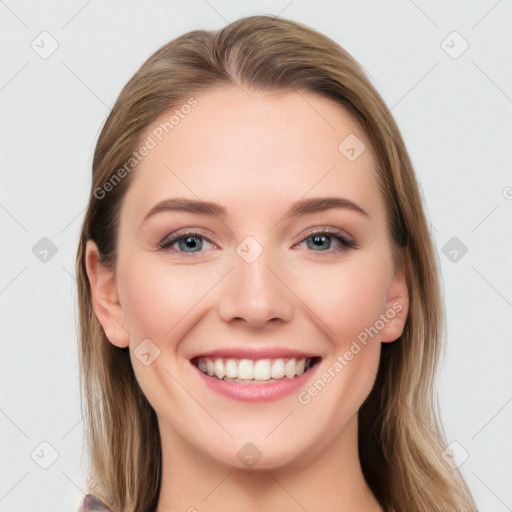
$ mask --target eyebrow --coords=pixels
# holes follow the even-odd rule
[[[154,205],[144,218],[143,223],[149,218],[161,212],[178,211],[205,215],[216,216],[224,219],[227,215],[227,211],[225,207],[217,203],[213,202],[187,198],[181,198],[169,198],[161,201]],[[302,199],[294,203],[288,211],[282,218],[288,219],[300,216],[319,212],[334,208],[339,208],[354,211],[366,217],[369,217],[368,213],[362,208],[350,200],[345,198],[328,196],[330,197],[323,197]]]

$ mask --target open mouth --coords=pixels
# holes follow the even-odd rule
[[[278,358],[250,360],[252,359],[218,358],[196,357],[190,361],[201,371],[205,374],[211,377],[228,382],[239,383],[248,383],[275,382],[286,379],[292,379],[299,377],[321,361],[322,357],[294,358]]]

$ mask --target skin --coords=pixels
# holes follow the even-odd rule
[[[408,294],[403,274],[393,261],[384,206],[372,173],[372,158],[369,147],[352,163],[337,148],[349,133],[367,141],[357,123],[340,105],[312,93],[250,91],[224,86],[194,95],[199,104],[139,163],[121,209],[116,270],[111,271],[100,265],[95,244],[89,241],[85,260],[94,298],[94,309],[111,343],[119,347],[129,347],[136,378],[158,416],[163,454],[162,487],[157,511],[300,511],[376,512],[382,510],[363,478],[357,448],[357,412],[372,389],[378,367],[381,343],[395,341],[403,330],[408,308]],[[298,403],[297,392],[269,403],[247,403],[224,397],[204,386],[189,358],[215,348],[279,346],[326,356],[314,369],[316,381],[348,350],[358,335],[394,306],[395,315],[335,376],[308,404]],[[225,217],[167,210],[142,220],[155,203],[173,196],[220,202],[228,210]],[[301,198],[342,196],[364,209],[368,216],[349,209],[334,208],[289,219],[285,215],[291,204]],[[183,254],[178,243],[163,251],[157,246],[165,236],[183,228],[197,228],[209,235],[197,254]],[[309,228],[335,228],[359,244],[357,249],[343,247],[332,236],[323,251],[308,244]],[[253,263],[247,263],[235,250],[248,235],[258,241],[264,251]],[[147,367],[132,353],[145,338],[157,346],[161,354]],[[250,441],[263,454],[255,466],[248,468],[236,455]],[[147,134],[169,116],[165,115],[147,130]]]

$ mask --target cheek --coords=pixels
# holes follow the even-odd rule
[[[298,288],[297,294],[314,314],[317,319],[317,324],[329,338],[344,346],[359,335],[374,326],[385,307],[388,286],[390,279],[391,265],[382,259],[371,255],[342,262],[338,265],[316,265],[312,264],[307,273],[307,280],[297,275],[295,279]]]
[[[317,326],[330,341],[332,352],[328,354],[323,370],[299,398],[299,402],[307,407],[311,404],[311,411],[321,411],[328,423],[342,429],[348,419],[357,412],[373,387],[378,370],[381,351],[381,344],[375,327],[385,307],[388,287],[392,270],[392,264],[375,253],[366,255],[342,262],[338,265],[312,266],[306,286],[302,280],[300,293],[308,307],[316,314],[311,316]]]
[[[134,344],[143,339],[148,338],[158,343],[178,334],[182,325],[186,324],[187,317],[218,281],[217,272],[213,272],[201,265],[187,265],[179,266],[167,264],[163,261],[155,261],[154,255],[150,260],[146,257],[128,260],[123,265],[119,264],[120,293],[125,321]]]

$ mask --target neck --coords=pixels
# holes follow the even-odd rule
[[[311,451],[285,466],[265,469],[243,469],[226,465],[196,450],[173,432],[161,425],[162,453],[162,478],[157,512],[204,512],[240,510],[247,512],[273,511],[288,512],[300,510],[330,512],[382,512],[381,508],[367,484],[362,473],[357,447],[357,416],[355,416],[338,436],[321,451]]]

